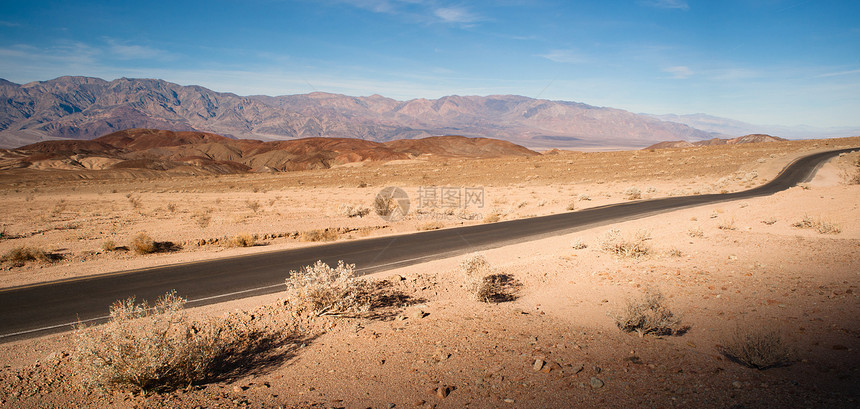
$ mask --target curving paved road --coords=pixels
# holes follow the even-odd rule
[[[798,159],[785,168],[777,177],[765,185],[742,192],[656,199],[623,203],[540,217],[401,235],[342,242],[309,247],[128,271],[10,288],[0,290],[0,342],[69,330],[77,320],[96,322],[106,319],[109,307],[115,300],[133,297],[152,300],[172,289],[190,300],[188,306],[204,305],[233,299],[282,291],[287,273],[320,260],[332,265],[341,260],[356,264],[362,274],[366,274],[475,251],[562,234],[693,206],[772,194],[811,179],[818,167],[840,153],[859,149],[855,148],[818,153]]]

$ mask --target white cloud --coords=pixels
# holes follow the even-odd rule
[[[22,24],[14,22],[0,20],[0,26],[7,27],[20,27],[23,25]]]
[[[573,50],[558,49],[552,50],[545,54],[538,55],[549,60],[560,63],[575,64],[579,64],[587,62],[588,60],[585,56]]]
[[[672,66],[663,69],[664,72],[671,74],[673,79],[685,79],[691,77],[694,73],[689,67],[685,66]]]
[[[146,46],[125,44],[113,39],[106,39],[108,46],[108,51],[110,51],[111,55],[118,59],[123,60],[148,59],[169,59],[170,55],[167,52]]]
[[[642,0],[640,4],[651,7],[666,9],[674,9],[689,10],[689,6],[686,0]]]
[[[816,76],[816,78],[820,78],[833,77],[839,76],[856,74],[860,74],[860,69],[856,69],[854,70],[840,71],[821,74]]]
[[[443,22],[450,23],[473,23],[481,20],[481,18],[462,7],[444,7],[434,10],[434,15],[441,19]]]

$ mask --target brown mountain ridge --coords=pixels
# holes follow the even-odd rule
[[[92,140],[68,140],[40,142],[12,150],[0,150],[0,170],[22,168],[43,169],[80,170],[128,169],[132,168],[162,170],[190,167],[213,173],[232,173],[286,171],[327,168],[355,162],[405,160],[423,157],[460,158],[482,158],[508,156],[532,156],[538,153],[509,142],[486,138],[469,138],[461,136],[440,136],[409,140],[397,140],[384,143],[351,138],[323,138],[319,137],[267,142],[256,140],[230,138],[210,133],[190,131],[177,131],[136,128],[112,133]]]

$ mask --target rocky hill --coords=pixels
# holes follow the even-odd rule
[[[726,145],[753,143],[755,143],[786,141],[787,139],[764,134],[751,134],[740,137],[727,139],[716,138],[700,141],[693,142],[683,141],[665,141],[650,146],[644,149],[683,148],[697,146]]]
[[[50,139],[91,139],[116,131],[134,128],[155,128],[176,131],[200,131],[240,138],[279,140],[313,137],[355,138],[379,142],[451,134],[507,140],[528,147],[561,147],[616,146],[639,147],[666,140],[701,140],[721,136],[679,124],[611,108],[596,107],[576,102],[553,101],[508,95],[486,96],[449,96],[434,100],[422,99],[400,101],[380,96],[359,97],[322,93],[280,96],[243,96],[217,92],[198,86],[184,86],[160,80],[123,78],[111,81],[85,77],[61,77],[57,79],[20,85],[0,79],[0,147],[14,147]]]
[[[65,140],[40,142],[12,150],[0,150],[0,170],[24,168],[37,169],[83,170],[132,169],[168,170],[183,167],[195,168],[213,173],[271,172],[325,168],[354,162],[404,160],[422,157],[462,158],[480,158],[510,156],[534,156],[538,153],[506,141],[483,138],[468,138],[460,136],[443,136],[409,140],[396,140],[383,143],[350,138],[307,138],[284,141],[265,142],[257,140],[234,139],[210,133],[145,129],[131,129],[113,133],[91,140]]]

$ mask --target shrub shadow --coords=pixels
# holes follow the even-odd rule
[[[507,274],[493,274],[483,277],[483,284],[482,296],[486,302],[493,303],[498,303],[515,301],[519,296],[519,291],[523,285],[513,275]]]
[[[285,336],[276,332],[255,330],[247,333],[244,339],[234,342],[220,354],[215,359],[208,376],[202,383],[228,382],[251,375],[257,376],[268,373],[296,357],[300,349],[314,341],[319,336]]]

